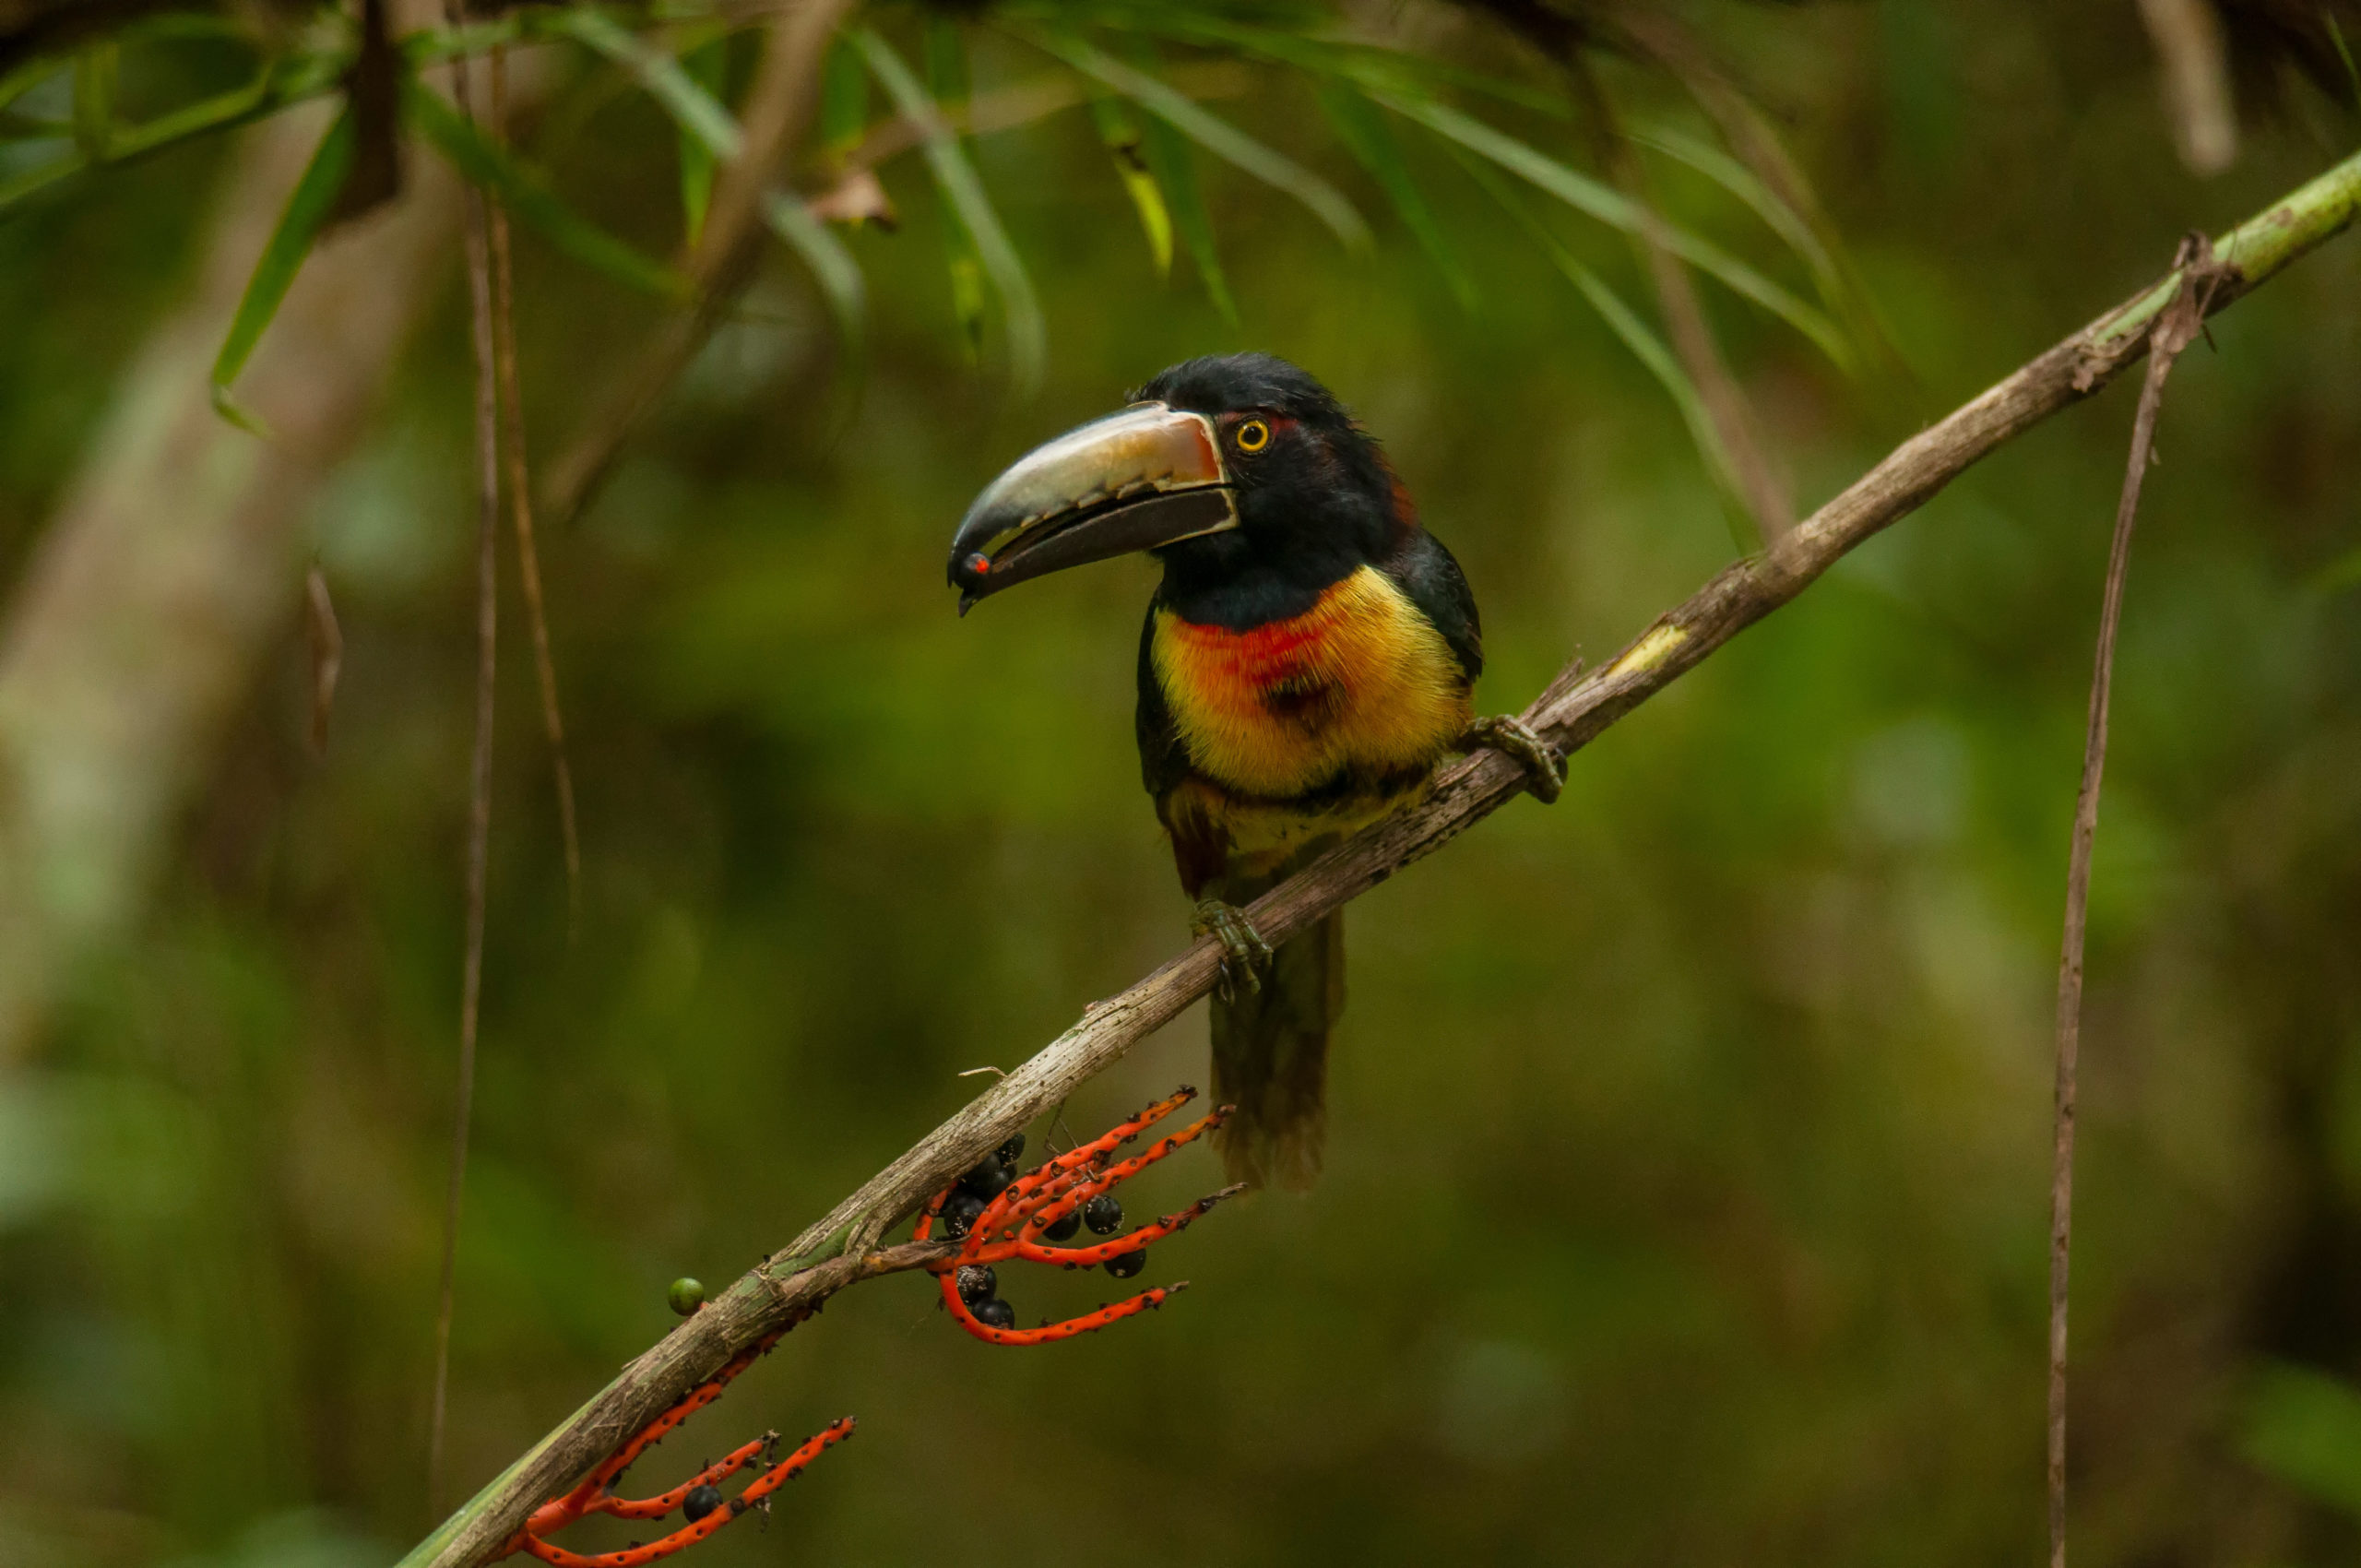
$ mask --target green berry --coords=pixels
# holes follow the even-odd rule
[[[684,1317],[694,1314],[706,1299],[705,1287],[696,1278],[684,1277],[672,1282],[668,1290],[667,1299],[671,1310]]]

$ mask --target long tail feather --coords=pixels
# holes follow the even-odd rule
[[[1330,1031],[1342,1014],[1345,1000],[1343,917],[1339,909],[1279,946],[1259,991],[1240,990],[1228,1003],[1215,998],[1211,1016],[1212,1055],[1217,1103],[1236,1105],[1238,1111],[1217,1135],[1230,1180],[1301,1191],[1310,1187],[1320,1172],[1323,1146],[1325,1064]]]

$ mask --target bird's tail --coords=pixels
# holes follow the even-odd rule
[[[1324,1132],[1325,1061],[1330,1033],[1345,1006],[1343,916],[1339,909],[1279,945],[1257,992],[1238,988],[1229,1001],[1214,998],[1211,1012],[1212,1055],[1216,1103],[1237,1107],[1218,1135],[1230,1180],[1300,1191],[1310,1187],[1321,1170]]]

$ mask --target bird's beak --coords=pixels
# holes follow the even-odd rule
[[[1156,548],[1239,526],[1236,501],[1210,419],[1150,401],[1074,429],[1027,454],[986,488],[971,506],[955,535],[948,573],[951,585],[961,590],[960,612],[1003,588],[1063,568]]]

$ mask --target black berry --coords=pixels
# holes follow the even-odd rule
[[[990,1298],[973,1305],[970,1311],[977,1320],[987,1326],[1002,1329],[1013,1328],[1015,1321],[1013,1308],[1006,1301],[994,1298]]]
[[[1103,1194],[1088,1201],[1082,1208],[1083,1218],[1093,1232],[1101,1235],[1111,1235],[1122,1225],[1123,1211],[1120,1202],[1111,1195]]]
[[[965,1237],[986,1206],[985,1199],[968,1192],[959,1191],[954,1193],[943,1206],[942,1215],[946,1234],[955,1239]]]
[[[997,1158],[1006,1166],[1014,1170],[1027,1146],[1026,1135],[1020,1132],[1012,1135],[997,1151]]]
[[[1045,1227],[1042,1232],[1044,1238],[1053,1242],[1062,1242],[1072,1238],[1079,1229],[1081,1222],[1079,1211],[1070,1210],[1056,1221]]]
[[[956,1286],[962,1301],[972,1308],[994,1296],[997,1285],[995,1271],[989,1265],[966,1265],[957,1270]]]
[[[687,1494],[682,1505],[682,1515],[692,1524],[700,1521],[723,1505],[725,1499],[719,1489],[709,1483],[693,1488]]]
[[[959,1187],[986,1200],[997,1195],[1014,1179],[1014,1171],[996,1154],[989,1155],[976,1167],[960,1179]]]
[[[1102,1265],[1109,1275],[1117,1278],[1131,1278],[1144,1270],[1145,1259],[1145,1249],[1139,1250],[1115,1255],[1105,1260]]]

